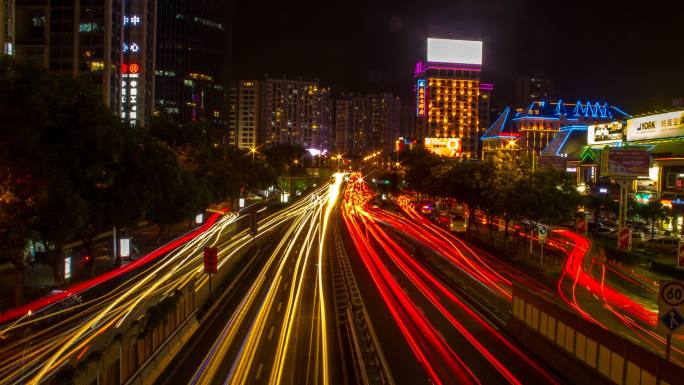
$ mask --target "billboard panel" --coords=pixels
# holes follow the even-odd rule
[[[451,157],[460,157],[461,153],[461,138],[425,138],[424,144],[424,148],[440,156]]]
[[[684,110],[670,112],[629,119],[627,121],[626,131],[627,141],[671,138],[684,136]]]
[[[604,124],[592,125],[588,127],[588,145],[596,144],[600,144],[618,142],[622,141],[623,137],[623,132],[624,125],[620,122],[613,122]]]
[[[630,149],[603,149],[601,155],[601,176],[610,177],[622,177],[635,178],[641,176],[649,176],[650,161],[651,159],[650,155],[646,150]]]
[[[482,49],[483,45],[481,41],[471,41],[446,39],[428,38],[428,48],[427,61],[432,62],[482,65]]]

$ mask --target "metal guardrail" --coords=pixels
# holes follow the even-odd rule
[[[334,241],[335,251],[331,259],[335,305],[335,314],[341,337],[340,343],[346,344],[351,356],[354,369],[354,375],[358,382],[367,385],[395,385],[394,381],[365,307],[347,255],[341,240],[339,226],[334,226]]]

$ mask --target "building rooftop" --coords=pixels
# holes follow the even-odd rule
[[[593,119],[610,120],[624,120],[631,116],[615,106],[610,106],[606,101],[602,104],[598,102],[583,102],[579,100],[574,103],[568,103],[560,100],[555,102],[545,101],[536,101],[531,103],[525,108],[518,111],[513,118],[513,120],[528,119],[555,119],[576,120],[585,119],[589,120]]]

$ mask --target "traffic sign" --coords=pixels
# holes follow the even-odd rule
[[[204,272],[207,274],[216,274],[218,270],[217,257],[217,247],[204,247]]]
[[[665,281],[661,282],[658,300],[658,330],[668,333],[678,333],[684,331],[684,318],[682,315],[684,312],[684,281]]]
[[[544,243],[546,242],[548,232],[547,228],[543,226],[539,226],[538,229],[538,234],[539,242],[543,244]]]
[[[678,267],[680,268],[684,268],[684,241],[680,241],[678,249]]]

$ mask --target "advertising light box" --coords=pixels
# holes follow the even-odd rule
[[[425,138],[424,143],[424,147],[429,151],[435,154],[440,156],[451,157],[459,157],[461,153],[461,138]]]
[[[684,136],[684,110],[670,112],[646,116],[630,119],[627,122],[626,132],[628,141],[671,138]]]
[[[479,41],[456,40],[446,39],[428,38],[428,47],[427,62],[466,64],[482,65],[482,55],[483,43]]]
[[[588,145],[610,143],[623,141],[623,124],[619,122],[613,122],[604,124],[592,125],[588,126]]]

